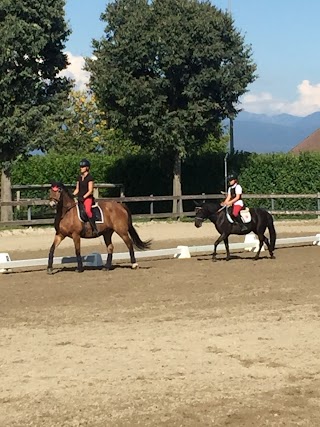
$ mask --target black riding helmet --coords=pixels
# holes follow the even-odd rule
[[[228,181],[234,180],[238,180],[238,178],[237,174],[233,173],[230,173],[227,178]]]
[[[80,167],[90,167],[90,162],[86,159],[82,159],[79,164]]]

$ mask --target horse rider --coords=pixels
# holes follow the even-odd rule
[[[93,196],[94,184],[94,180],[90,172],[90,162],[86,159],[82,159],[79,164],[80,168],[80,174],[77,179],[76,187],[73,193],[74,196],[78,196],[78,202],[83,203],[87,216],[93,232],[93,236],[98,237],[98,232],[94,217],[92,212]]]
[[[249,230],[246,224],[244,224],[241,218],[240,212],[244,207],[244,203],[242,199],[242,193],[243,193],[241,185],[238,182],[238,178],[236,174],[232,173],[227,177],[229,184],[227,195],[225,199],[221,204],[224,206],[232,206],[232,218],[235,222],[239,224],[242,232]]]

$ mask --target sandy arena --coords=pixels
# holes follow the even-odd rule
[[[138,271],[131,270],[129,263],[117,263],[113,271],[107,272],[87,268],[83,274],[74,273],[74,266],[62,267],[56,264],[54,276],[47,276],[45,267],[14,270],[12,274],[0,275],[0,324],[1,328],[0,347],[0,427],[62,427],[165,426],[170,427],[241,426],[320,426],[320,338],[319,327],[320,305],[320,247],[311,245],[277,248],[275,260],[269,260],[267,252],[262,252],[260,260],[255,262],[251,252],[232,252],[233,259],[228,263],[223,260],[225,253],[218,254],[219,261],[213,263],[209,255],[194,256],[190,259],[166,259],[140,260]],[[135,225],[142,239],[153,238],[153,249],[174,247],[181,245],[210,244],[217,235],[212,225],[207,223],[199,230],[190,223],[151,223]],[[0,252],[8,252],[12,259],[46,258],[54,235],[53,229],[0,232]],[[276,222],[278,237],[314,235],[320,233],[320,221]],[[95,251],[106,252],[102,241],[83,241],[83,255]],[[74,255],[72,241],[65,240],[56,251],[56,256]],[[125,246],[115,238],[115,252],[125,252]],[[230,241],[240,241],[235,235]]]

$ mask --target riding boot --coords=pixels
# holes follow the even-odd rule
[[[99,234],[94,218],[92,217],[93,218],[88,218],[90,224],[92,229],[93,235],[93,236],[97,237]]]
[[[248,231],[248,229],[247,225],[243,223],[242,219],[240,214],[236,216],[232,215],[233,218],[240,226],[241,233],[242,232]]]

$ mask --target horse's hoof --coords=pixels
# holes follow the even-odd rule
[[[214,256],[212,259],[212,262],[216,262],[217,260]]]
[[[52,275],[53,273],[53,269],[51,268],[47,268],[47,274]]]
[[[231,259],[231,257],[226,257],[226,261],[230,261]]]
[[[133,263],[132,265],[132,269],[138,269],[139,266],[138,263]]]
[[[103,266],[102,269],[102,271],[109,271],[113,268],[110,266],[111,267],[107,266]]]
[[[78,267],[75,271],[78,273],[83,273],[84,271],[84,269],[78,269]]]
[[[271,254],[273,255],[270,255],[270,259],[276,259],[275,255]]]

